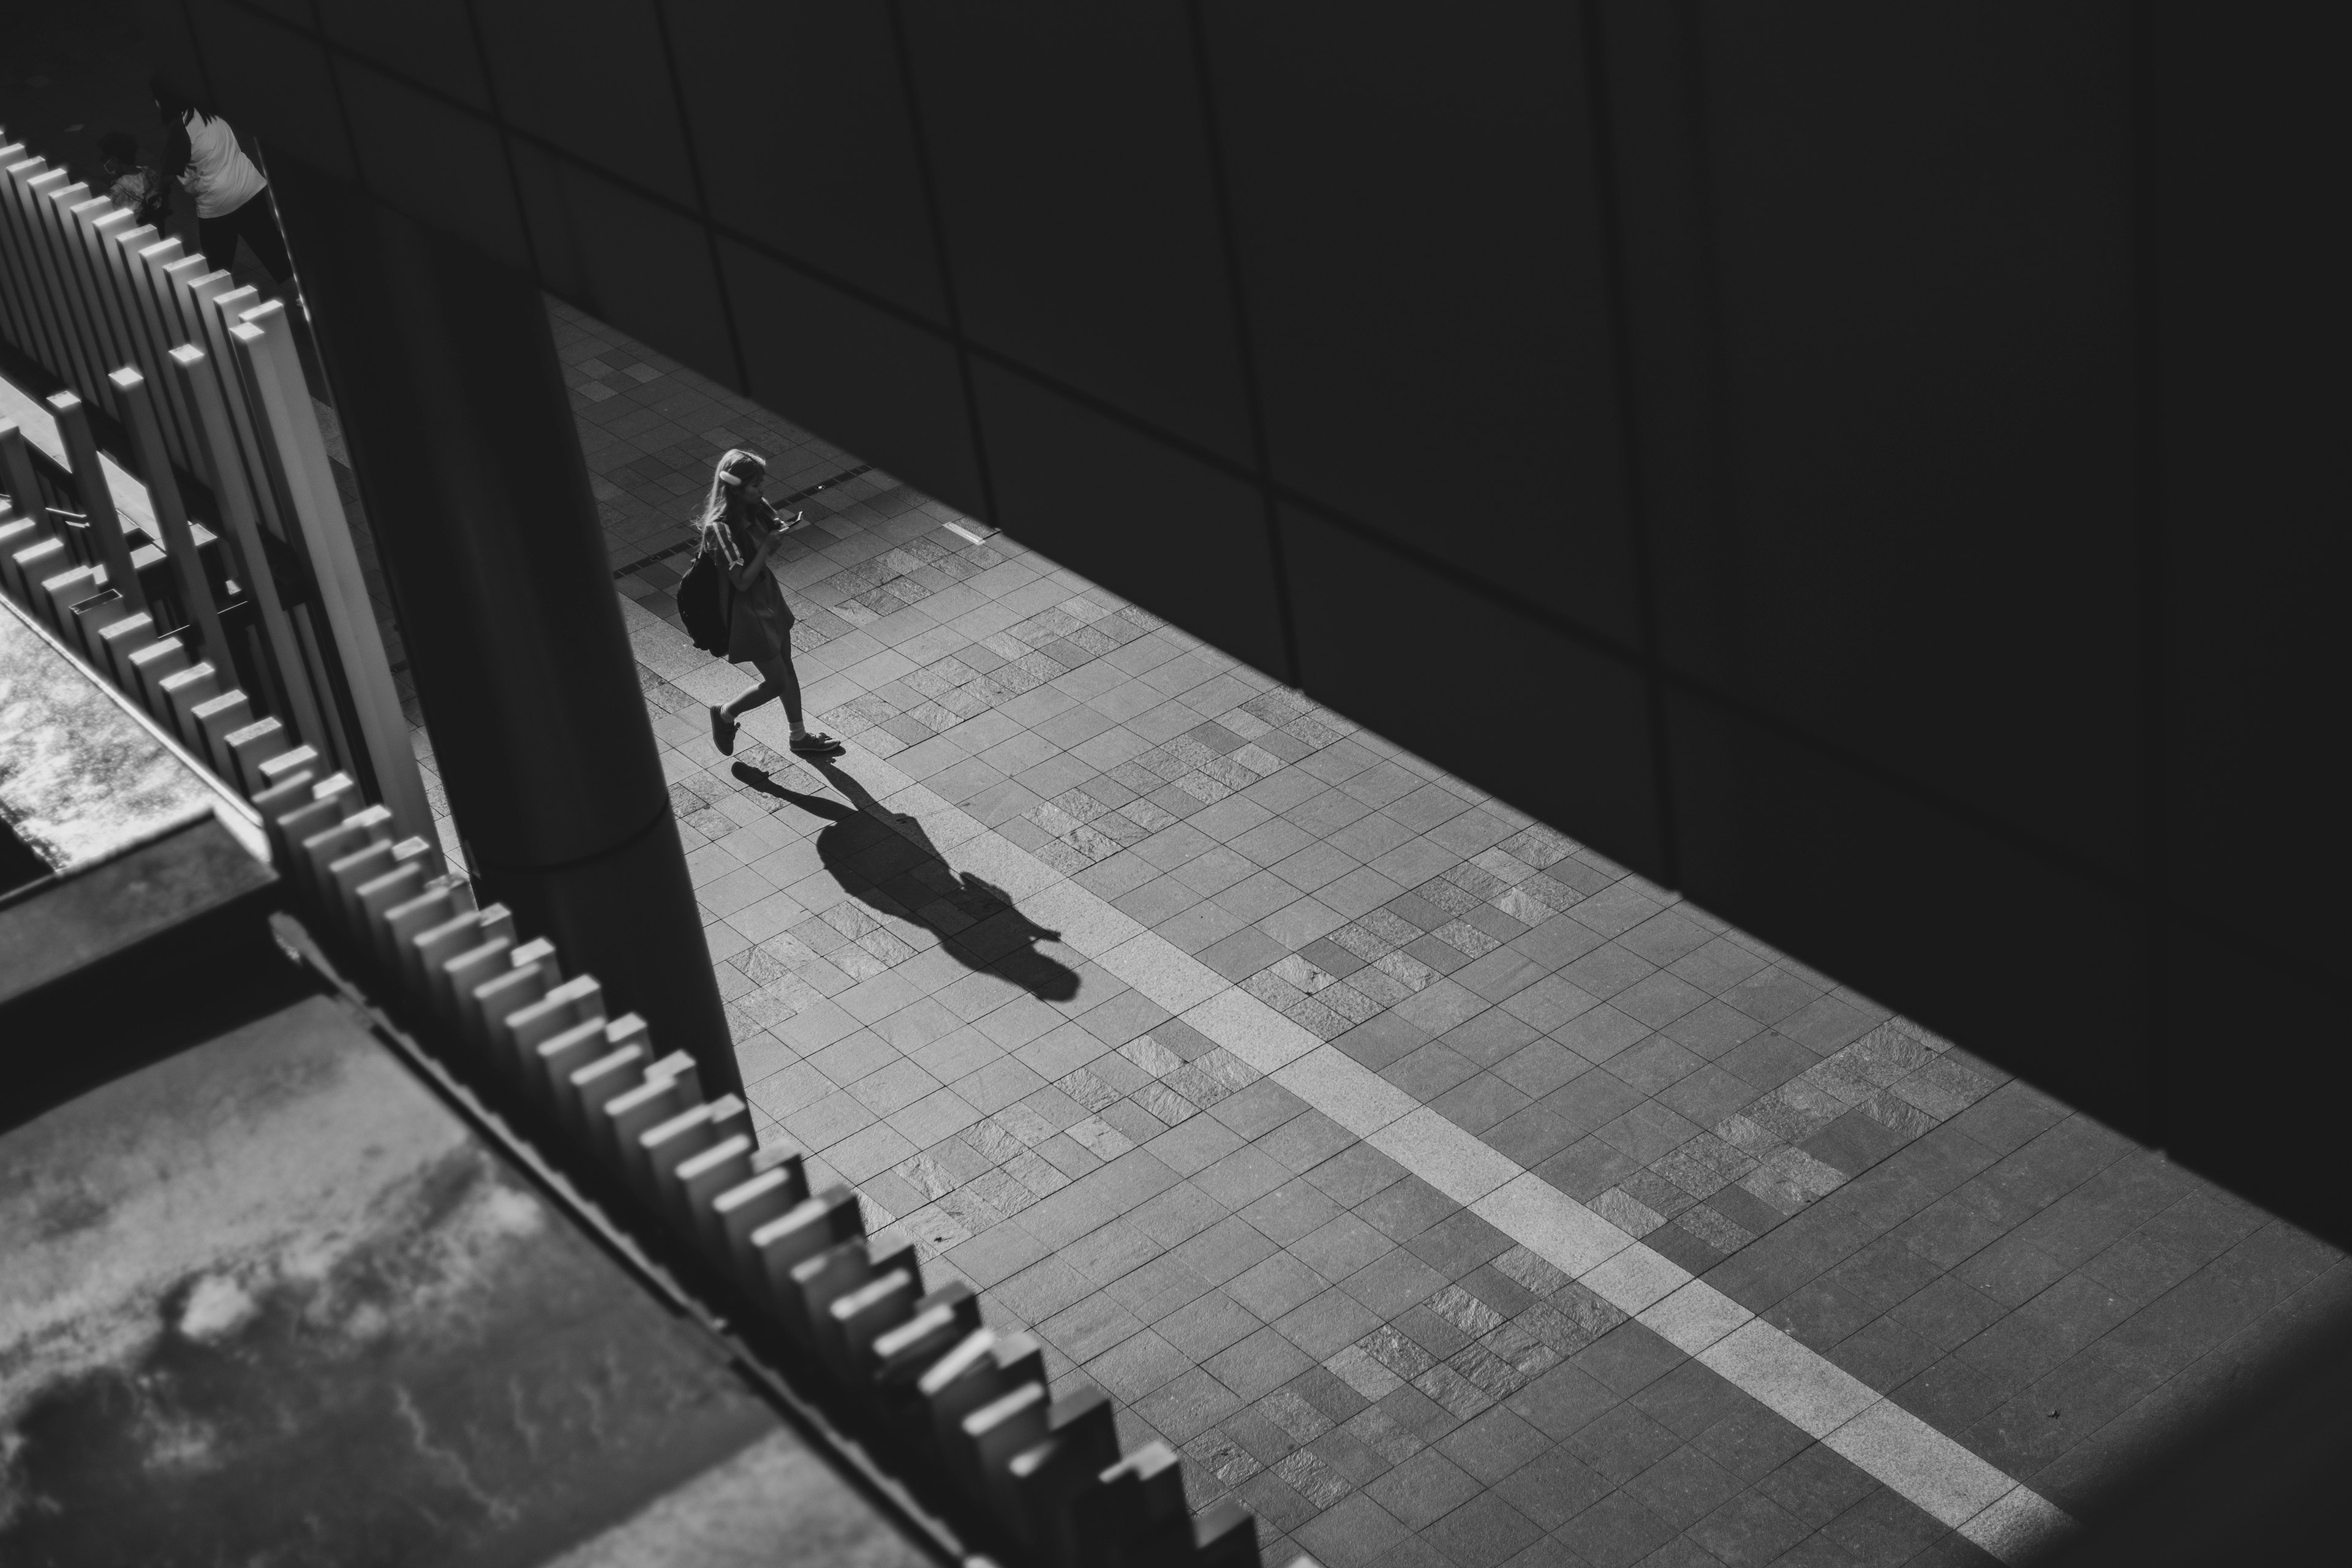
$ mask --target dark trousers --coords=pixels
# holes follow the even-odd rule
[[[291,278],[291,264],[267,191],[257,194],[226,216],[198,219],[199,248],[215,268],[234,269],[240,237],[251,250],[258,263],[282,286]]]

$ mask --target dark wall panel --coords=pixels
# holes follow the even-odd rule
[[[380,0],[316,0],[319,21],[327,37],[344,47],[434,89],[459,100],[466,107],[487,115],[490,108],[488,82],[483,73],[467,0],[401,0],[399,5],[385,5]]]
[[[187,15],[195,35],[195,68],[204,79],[188,85],[217,100],[224,113],[232,106],[244,125],[276,136],[280,145],[320,171],[350,180],[355,173],[324,48],[315,41],[229,0],[189,0]]]
[[[528,182],[551,177],[553,188],[530,194],[530,208],[543,216],[533,227],[542,243],[562,247],[558,266],[578,279],[573,299],[591,312],[730,384],[740,384],[708,229],[666,206],[658,205],[567,159],[519,160],[516,176]]]
[[[507,121],[631,183],[682,205],[694,204],[695,185],[676,98],[670,90],[667,45],[651,0],[498,0],[476,6],[489,76]]]
[[[1730,648],[1743,612],[1742,542],[1724,501],[1725,426],[1718,386],[1722,334],[1716,292],[1706,144],[1707,126],[1698,79],[1697,8],[1647,0],[1596,0],[1590,9],[1601,59],[1591,77],[1609,147],[1621,321],[1628,346],[1626,442],[1630,468],[1637,475],[1639,524],[1656,584],[1657,616],[1670,623],[1683,661],[1692,662],[1694,638],[1709,656]]]
[[[1622,641],[1638,637],[1604,275],[1604,253],[1576,7],[1462,4],[1443,15],[1330,5],[1244,4],[1206,5],[1213,100],[1231,172],[1234,220],[1276,476],[1286,485]]]
[[[565,171],[572,166],[572,161],[533,141],[509,136],[506,147],[540,284],[550,292],[575,303],[584,303],[593,293],[584,258],[579,251],[579,230],[565,193]]]
[[[1192,51],[1182,7],[1171,0],[1108,6],[1076,0],[1010,11],[925,0],[905,6],[910,52],[964,327],[970,338],[1236,462],[1252,461],[1252,439]]]
[[[1958,819],[1884,775],[1874,777],[1699,698],[1675,697],[1669,707],[1683,889],[1703,905],[1762,933],[1808,963],[1868,990],[2000,1061],[2032,1061],[2035,1081],[2144,1138],[2157,1131],[2148,1100],[2147,950],[2143,915],[2130,897],[2021,849],[2010,837]]]
[[[1471,747],[1482,783],[1549,822],[1574,825],[1579,837],[1612,857],[1645,868],[1660,864],[1662,830],[1645,694],[1638,669],[1421,568],[1378,542],[1300,511],[1281,517],[1304,685],[1319,698],[1399,743],[1450,767]]]
[[[1264,670],[1281,672],[1287,665],[1279,631],[1283,616],[1258,489],[1022,377],[983,363],[975,368],[975,387],[989,449],[999,523],[1017,537],[1058,560],[1086,560],[1095,580]]]
[[[247,0],[247,8],[298,26],[307,24],[310,19],[307,7],[307,0]]]
[[[1739,537],[1739,628],[1718,659],[1683,628],[1708,610],[1703,584],[1672,584],[1667,657],[1794,722],[2120,871],[2137,866],[2139,847],[2138,539],[2129,123],[2121,7],[1955,5],[1713,7],[1702,39],[1729,444],[1728,525]]]
[[[2302,1085],[2332,1080],[2343,1041],[2341,987],[2316,972],[2283,964],[2218,921],[2183,918],[2168,929],[2162,1088],[2168,1105],[2165,1142],[2176,1159],[2221,1177],[2263,1205],[2340,1236],[2344,1187],[2340,1100],[2332,1092],[2303,1092]]]
[[[983,510],[979,462],[972,444],[971,417],[953,349],[948,342],[832,289],[748,247],[724,241],[720,254],[748,359],[749,394],[758,401],[948,502],[976,514]]]
[[[2352,231],[2336,197],[2352,136],[2352,105],[2336,79],[2352,49],[2352,13],[2328,6],[2242,16],[2224,29],[2200,7],[2159,6],[2154,49],[2160,115],[2154,128],[2162,277],[2159,439],[2167,685],[2168,879],[2180,908],[2220,916],[2304,966],[2342,973],[2352,913],[2336,891],[2352,868],[2344,802],[2352,795],[2343,741],[2344,673],[2352,663],[2352,618],[2344,606],[2352,481],[2345,458],[2352,408],[2345,351],[2352,334]]]
[[[401,83],[367,66],[344,58],[333,67],[362,179],[388,205],[446,231],[464,234],[499,262],[527,271],[530,264],[502,141],[495,126]]]
[[[715,222],[943,327],[948,317],[888,8],[773,0],[708,0],[668,10],[682,79],[689,84],[686,108]]]

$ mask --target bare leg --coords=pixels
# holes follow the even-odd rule
[[[763,678],[719,710],[730,722],[739,720],[742,714],[781,696],[792,731],[796,737],[803,731],[800,685],[788,654],[755,662]]]
[[[782,701],[792,735],[796,738],[803,734],[803,717],[801,687],[788,650],[773,658],[761,661],[758,667],[764,678],[763,684]]]
[[[801,688],[788,652],[756,663],[764,679],[721,709],[712,709],[714,740],[722,752],[731,752],[735,725],[742,712],[780,697],[785,706],[792,749],[799,754],[814,756],[839,755],[843,749],[839,741],[804,729]]]
[[[719,710],[722,717],[731,723],[739,720],[742,714],[772,700],[777,694],[765,679],[748,688]]]

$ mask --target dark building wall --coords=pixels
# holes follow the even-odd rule
[[[465,0],[187,0],[153,8],[178,72],[268,144],[537,274],[546,287],[1349,712],[1776,942],[2285,1211],[2345,1237],[2321,1100],[2293,1087],[2335,1057],[2344,1031],[2325,1003],[2343,971],[2338,573],[2344,417],[2345,16],[2323,6],[2221,13],[2179,5],[1457,5],[1438,10],[1276,2],[1027,6]]]

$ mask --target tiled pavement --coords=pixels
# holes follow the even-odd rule
[[[1270,1529],[1328,1563],[1964,1563],[1984,1552],[1916,1505],[1935,1486],[1787,1415],[1793,1406],[1653,1310],[1638,1320],[1460,1200],[1465,1150],[1573,1201],[1787,1336],[1811,1364],[2067,1509],[2293,1334],[2352,1303],[2352,1270],[2336,1252],[1045,561],[868,472],[813,500],[820,527],[782,567],[811,710],[852,748],[822,773],[782,756],[778,710],[755,714],[731,763],[710,748],[700,709],[745,683],[664,622],[678,556],[620,576],[716,966],[764,1134],[802,1143],[1049,1351],[1119,1397],[1129,1441],[1157,1432],[1186,1453],[1196,1501],[1237,1489]],[[561,309],[555,318],[618,569],[674,546],[719,448],[746,444],[772,458],[772,490],[798,490],[859,463]],[[1177,969],[1272,1009],[1296,1038],[1444,1121],[1431,1160],[1398,1161],[1394,1129],[1360,1137],[1296,1074],[1215,1031]]]

